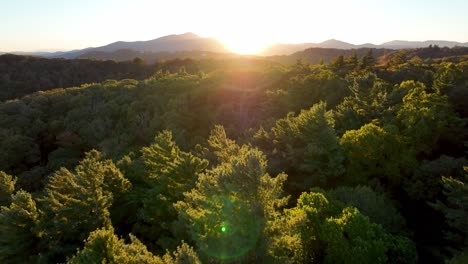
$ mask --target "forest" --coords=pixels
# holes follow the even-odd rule
[[[147,65],[140,59],[124,62],[84,60],[43,59],[10,55],[0,56],[0,130],[0,263],[280,263],[468,263],[468,54],[465,49],[432,47],[418,50],[403,50],[389,54],[370,49],[318,61],[296,55],[287,58],[235,57],[220,59],[179,59]]]

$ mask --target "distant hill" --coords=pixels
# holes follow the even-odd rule
[[[137,57],[143,59],[145,63],[152,63],[169,60],[176,59],[184,59],[188,58],[193,59],[222,59],[241,56],[236,54],[230,53],[223,53],[203,51],[198,50],[186,51],[174,51],[148,52],[144,52],[128,49],[123,49],[115,51],[111,52],[99,51],[90,51],[78,56],[77,59],[109,60],[120,61],[127,61],[132,60]]]
[[[288,55],[275,56],[271,56],[267,57],[269,60],[284,64],[291,64],[295,63],[299,60],[312,64],[317,64],[322,60],[327,63],[337,56],[351,56],[356,52],[359,59],[366,54],[372,48],[346,49],[322,48],[310,48],[305,50],[301,51]],[[372,49],[373,55],[376,59],[385,55],[395,52],[394,50],[388,49]]]
[[[151,40],[130,42],[120,41],[109,44],[104,46],[66,52],[52,53],[46,56],[49,57],[76,58],[88,53],[97,54],[103,54],[101,52],[105,52],[109,53],[124,50],[131,50],[139,52],[167,52],[184,51],[201,50],[209,52],[220,52],[218,53],[228,52],[222,43],[215,39],[211,38],[203,38],[191,33],[184,33],[186,34],[174,35],[170,35]],[[87,54],[85,57],[89,57]]]
[[[169,35],[146,41],[137,41],[131,42],[119,41],[106,45],[98,47],[91,47],[79,50],[50,52],[9,52],[18,55],[29,55],[53,58],[65,58],[69,59],[80,58],[112,59],[117,61],[132,59],[135,57],[148,57],[147,61],[158,61],[160,56],[171,59],[175,57],[165,54],[149,54],[151,53],[188,51],[193,52],[189,57],[194,56],[196,52],[215,53],[232,53],[221,42],[213,38],[204,38],[189,32],[189,33]],[[431,46],[447,47],[451,48],[457,46],[464,47],[468,47],[468,43],[440,40],[414,41],[395,40],[383,43],[379,45],[368,43],[357,45],[334,39],[330,39],[319,43],[303,43],[295,44],[285,43],[273,44],[263,50],[260,55],[264,56],[289,55],[311,48],[340,49],[348,50],[353,49],[367,48],[384,49],[411,49]]]
[[[275,44],[270,46],[263,51],[262,55],[268,56],[279,55],[290,55],[296,52],[302,51],[309,48],[343,49],[375,48],[386,49],[410,49],[427,47],[431,46],[447,47],[451,48],[457,46],[464,47],[468,47],[468,43],[464,43],[458,42],[437,40],[419,41],[404,41],[398,40],[382,43],[384,44],[377,45],[369,43],[358,45],[353,44],[333,39],[332,39],[319,43],[312,43],[290,44]]]
[[[468,43],[455,42],[451,41],[436,40],[420,41],[408,41],[396,40],[394,41],[386,42],[380,45],[380,46],[384,46],[387,48],[398,49],[419,48],[429,47],[430,45],[434,46],[445,47],[451,48],[457,46],[464,47],[468,47]]]

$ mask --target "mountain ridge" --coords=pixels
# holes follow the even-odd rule
[[[266,48],[261,54],[263,56],[286,55],[290,55],[309,48],[320,48],[343,49],[375,48],[376,49],[407,49],[428,47],[430,45],[442,47],[447,47],[451,48],[457,46],[468,47],[468,42],[462,42],[439,40],[414,41],[398,40],[389,41],[378,45],[371,43],[358,44],[358,45],[334,39],[330,39],[317,43],[309,43],[291,44],[283,43],[273,44]]]
[[[103,46],[93,47],[68,51],[46,52],[0,52],[0,54],[11,53],[21,55],[30,55],[54,58],[61,58],[72,59],[81,57],[87,53],[104,52],[112,53],[121,50],[133,50],[137,52],[167,52],[190,51],[196,50],[201,51],[223,53],[231,53],[218,39],[201,37],[191,32],[180,34],[172,34],[149,40],[143,41],[116,41]],[[436,45],[440,47],[452,47],[457,46],[468,47],[468,42],[461,42],[441,40],[412,41],[402,40],[393,40],[377,45],[372,43],[354,44],[332,38],[319,43],[277,43],[267,46],[259,55],[264,56],[289,55],[311,48],[351,49],[368,48],[399,49],[418,48],[427,47],[431,45]]]

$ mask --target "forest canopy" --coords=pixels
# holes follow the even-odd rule
[[[351,263],[466,263],[468,254],[468,133],[468,60],[456,49],[445,51],[446,59],[415,55],[415,50],[381,57],[372,53],[339,55],[328,62],[312,64],[305,60],[289,64],[256,58],[242,58],[169,61],[161,64],[145,65],[141,61],[121,62],[46,60],[47,68],[68,69],[31,76],[12,87],[12,73],[3,74],[0,90],[0,174],[0,263]],[[24,71],[37,72],[35,59],[25,58]],[[4,54],[2,60],[16,60]]]

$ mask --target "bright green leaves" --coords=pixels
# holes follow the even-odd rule
[[[9,175],[2,171],[0,171],[0,206],[5,206],[9,205],[11,195],[12,195],[15,188],[15,184],[17,179]]]
[[[350,130],[345,133],[341,139],[340,143],[347,158],[347,182],[353,184],[366,184],[371,178],[378,177],[393,184],[398,184],[401,180],[401,170],[413,165],[413,156],[404,149],[400,138],[393,133],[394,128],[390,126],[385,129],[371,123],[363,126],[357,130]]]
[[[290,251],[291,257],[300,263],[309,263],[313,262],[326,263],[395,263],[395,259],[403,259],[403,263],[414,263],[416,259],[416,252],[414,246],[407,238],[387,234],[381,226],[370,222],[369,218],[360,213],[356,208],[344,206],[340,203],[331,199],[320,189],[315,192],[303,193],[298,200],[296,207],[286,211],[283,230],[284,234],[282,239],[289,237],[295,247],[295,251]]]
[[[90,234],[86,241],[84,248],[78,252],[75,256],[68,261],[69,264],[107,263],[112,264],[122,263],[129,264],[137,264],[141,263],[148,264],[164,264],[164,262],[159,258],[150,253],[146,248],[136,237],[130,235],[131,242],[127,245],[123,239],[119,239],[114,233],[114,229],[98,229]]]
[[[446,96],[426,92],[423,88],[414,88],[403,98],[403,102],[397,113],[397,120],[401,128],[402,134],[408,138],[408,144],[418,153],[422,152],[429,153],[433,150],[435,143],[443,136],[447,137],[448,131],[462,127],[463,122],[456,115],[453,111]],[[460,135],[454,135],[454,138],[460,137]]]

